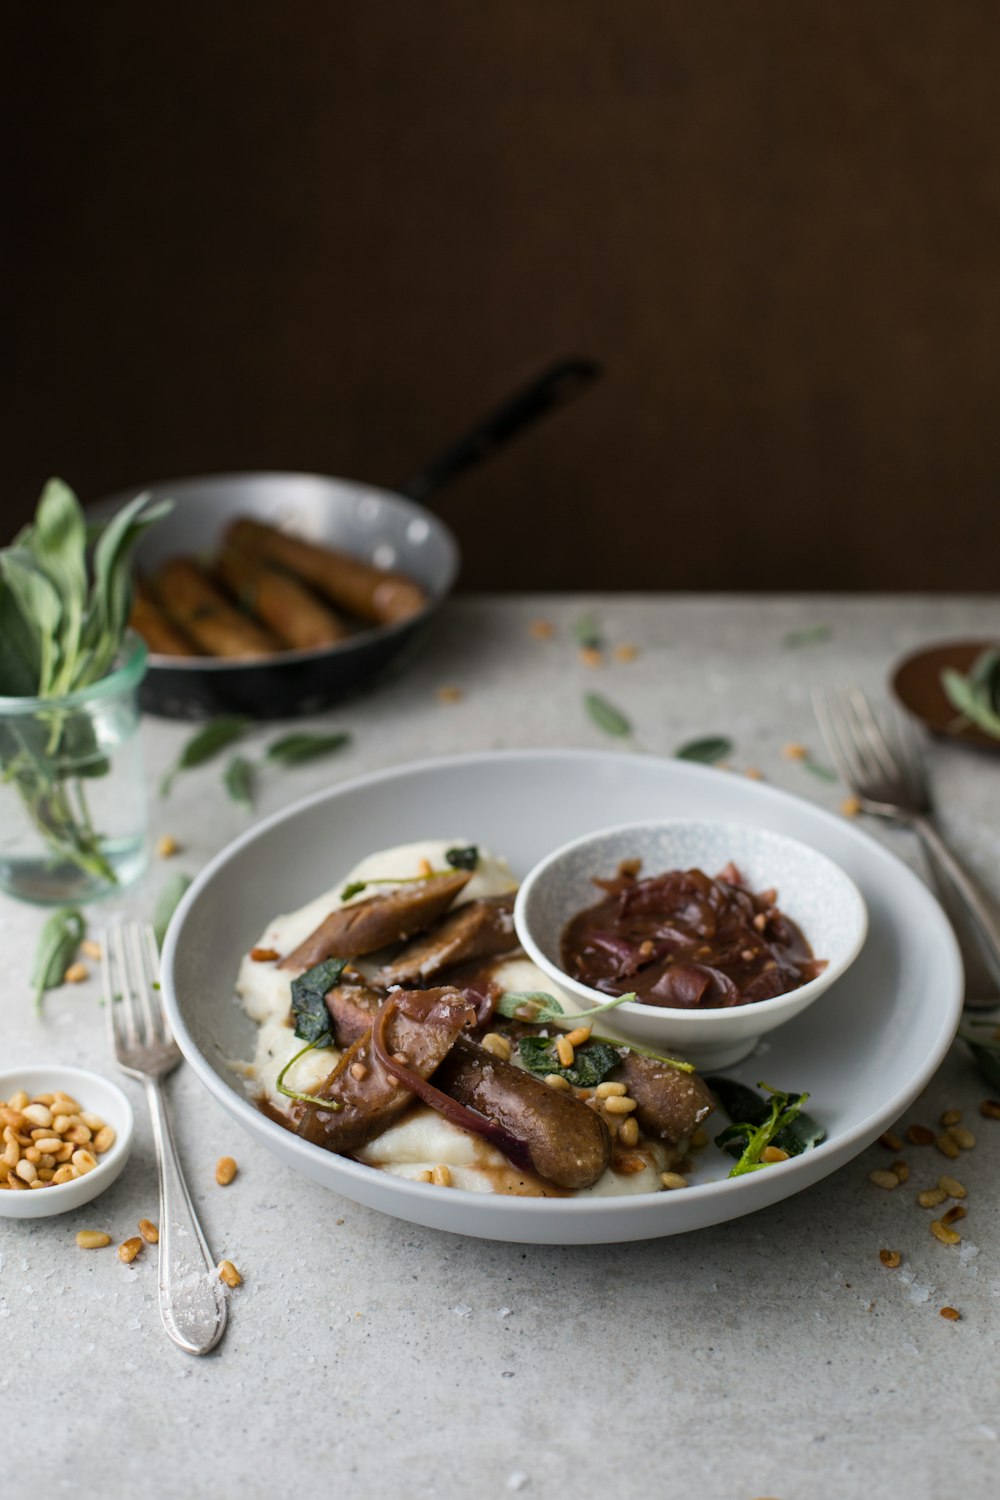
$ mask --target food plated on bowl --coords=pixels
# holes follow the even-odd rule
[[[835,863],[805,844],[763,828],[699,819],[676,819],[619,826],[590,834],[548,854],[527,876],[516,899],[515,922],[524,948],[552,982],[560,983],[584,1007],[598,1005],[609,995],[630,996],[615,1012],[614,1023],[622,1035],[651,1044],[679,1048],[701,1067],[731,1066],[754,1048],[762,1036],[796,1016],[841,977],[860,951],[868,927],[865,903],[853,881]]]

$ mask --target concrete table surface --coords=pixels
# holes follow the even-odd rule
[[[997,1494],[1000,1453],[996,1325],[1000,1304],[1000,1123],[978,1116],[988,1090],[959,1043],[908,1118],[935,1123],[943,1108],[960,1107],[980,1142],[954,1166],[908,1148],[914,1181],[891,1194],[871,1186],[867,1173],[888,1158],[877,1146],[830,1178],[768,1211],[688,1236],[616,1247],[542,1248],[464,1240],[379,1216],[286,1171],[246,1139],[185,1068],[170,1085],[179,1146],[211,1246],[243,1270],[224,1344],[202,1361],[174,1349],[158,1323],[155,1251],[125,1267],[114,1253],[77,1250],[76,1230],[105,1227],[117,1244],[157,1212],[155,1162],[141,1091],[125,1080],[137,1112],[137,1148],[119,1183],[86,1209],[50,1219],[0,1222],[0,1380],[6,1495],[263,1497],[287,1492],[432,1497],[697,1495],[705,1500],[985,1497]],[[352,731],[351,747],[336,759],[262,777],[257,817],[328,784],[404,760],[467,749],[610,743],[581,709],[584,690],[599,690],[631,716],[642,749],[668,754],[690,736],[719,732],[734,739],[733,765],[836,809],[844,793],[780,752],[800,740],[825,761],[808,700],[809,686],[853,680],[880,695],[890,663],[923,640],[997,633],[997,604],[979,597],[557,597],[459,598],[445,612],[409,673],[315,722]],[[5,972],[0,1042],[2,1064],[71,1061],[111,1073],[95,980],[49,993],[42,1021],[33,1017],[27,977],[43,913],[4,899],[0,913]],[[171,861],[154,858],[141,885],[93,915],[149,912],[171,870],[193,872],[252,820],[226,799],[214,764],[180,776],[168,802],[152,797],[153,835],[173,834],[181,850]],[[927,755],[947,834],[995,895],[1000,895],[1000,761],[932,744]],[[962,1246],[952,1250],[933,1240],[913,1189],[950,1168],[970,1189]],[[579,660],[573,624],[592,608],[610,645],[637,645],[636,659],[590,668]],[[143,727],[151,788],[191,729],[148,718]],[[870,832],[920,868],[908,835],[873,825]],[[241,1166],[232,1187],[215,1186],[214,1162],[229,1153]],[[828,638],[791,648],[787,633],[822,623]],[[902,1251],[899,1271],[879,1264],[880,1247]],[[536,618],[556,627],[548,640],[531,634]],[[938,1315],[944,1304],[961,1310],[959,1323]]]

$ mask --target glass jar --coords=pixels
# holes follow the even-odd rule
[[[81,904],[121,891],[143,872],[147,857],[147,798],[139,728],[138,689],[147,669],[147,650],[142,640],[129,633],[114,670],[96,683],[63,698],[0,697],[0,888],[20,899],[46,905]]]

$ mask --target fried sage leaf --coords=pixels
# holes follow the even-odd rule
[[[297,1038],[315,1047],[327,1047],[333,1045],[333,1035],[331,1019],[326,1003],[326,995],[338,982],[347,963],[346,959],[327,959],[309,969],[292,981],[291,992],[292,1012],[295,1024],[294,1033]]]
[[[589,1041],[576,1048],[573,1064],[565,1066],[560,1063],[555,1040],[539,1036],[523,1036],[518,1043],[518,1055],[520,1063],[529,1071],[542,1077],[556,1074],[566,1079],[572,1086],[581,1088],[596,1087],[622,1062],[621,1051],[603,1041]]]
[[[793,1157],[820,1143],[826,1136],[825,1128],[801,1110],[808,1093],[786,1093],[761,1082],[758,1087],[765,1089],[772,1098],[764,1099],[741,1083],[719,1077],[705,1078],[706,1085],[712,1089],[732,1123],[715,1137],[715,1144],[738,1159],[728,1175],[734,1177],[768,1166],[761,1158],[764,1150],[771,1144]]]

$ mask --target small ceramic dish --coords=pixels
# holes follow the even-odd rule
[[[763,828],[735,823],[679,819],[623,825],[585,836],[555,850],[533,868],[519,889],[513,920],[525,951],[559,988],[587,1008],[607,1000],[608,996],[566,974],[561,965],[561,936],[571,917],[600,898],[593,878],[613,876],[623,860],[641,859],[644,875],[697,867],[712,876],[733,861],[751,890],[777,889],[779,909],[799,925],[817,958],[827,960],[821,975],[782,996],[728,1008],[685,1009],[626,1002],[600,1020],[601,1030],[618,1032],[623,1038],[681,1053],[702,1069],[726,1068],[748,1054],[765,1034],[798,1015],[845,973],[862,948],[867,929],[867,909],[855,884],[832,860],[794,839]]]
[[[0,1074],[0,1100],[8,1100],[21,1090],[32,1096],[60,1091],[79,1102],[83,1111],[99,1115],[117,1134],[110,1149],[98,1157],[98,1165],[88,1173],[65,1183],[27,1191],[0,1190],[0,1217],[34,1218],[50,1216],[80,1207],[98,1196],[118,1178],[128,1159],[133,1141],[134,1117],[131,1105],[122,1090],[101,1075],[82,1068],[53,1064],[42,1064],[2,1070]]]

